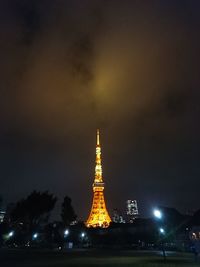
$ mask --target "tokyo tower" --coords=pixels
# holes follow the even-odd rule
[[[97,130],[97,136],[96,153],[96,157],[95,176],[93,186],[93,201],[92,206],[88,220],[86,222],[86,226],[89,227],[100,227],[104,228],[108,227],[111,221],[111,219],[106,208],[106,206],[104,196],[104,184],[102,175],[101,154],[100,138],[99,134],[99,130]]]

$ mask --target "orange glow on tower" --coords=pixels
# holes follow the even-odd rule
[[[101,227],[105,228],[108,227],[111,221],[110,217],[106,208],[105,200],[103,190],[104,192],[104,184],[102,176],[101,154],[100,138],[99,131],[98,129],[97,131],[97,136],[96,153],[96,157],[95,176],[93,186],[93,201],[91,211],[88,219],[86,223],[87,228],[88,227]]]

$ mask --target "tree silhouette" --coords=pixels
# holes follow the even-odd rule
[[[194,226],[199,226],[200,224],[200,209],[198,209],[193,215],[191,219],[191,224]]]
[[[62,204],[62,206],[61,217],[64,224],[64,225],[68,225],[75,220],[76,220],[77,216],[78,215],[76,215],[71,203],[72,201],[70,200],[72,199],[67,196],[66,195]]]
[[[47,222],[49,217],[50,212],[54,207],[57,200],[58,199],[52,195],[54,194],[49,194],[48,191],[42,192],[33,191],[26,199],[23,199],[16,203],[16,204],[12,210],[11,213],[10,218],[11,216],[11,221],[14,223],[20,222],[26,224],[28,228],[29,227],[31,228],[35,226],[40,224],[42,222]]]
[[[1,195],[0,196],[0,209],[2,206],[3,199]]]

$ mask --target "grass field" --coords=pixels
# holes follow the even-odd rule
[[[0,266],[3,267],[63,267],[95,267],[93,266],[102,267],[132,267],[162,267],[160,266],[173,267],[178,266],[185,267],[200,266],[200,262],[195,263],[194,260],[193,255],[188,253],[171,253],[167,255],[166,261],[163,260],[162,256],[159,252],[127,251],[108,251],[104,250],[99,251],[95,250],[85,250],[69,251],[61,252],[38,250],[39,251],[23,250],[0,250]]]

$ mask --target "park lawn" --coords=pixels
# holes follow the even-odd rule
[[[65,251],[61,252],[45,251],[40,250],[36,251],[32,250],[5,250],[0,253],[0,267],[174,267],[178,266],[185,267],[200,267],[200,259],[198,263],[194,263],[194,256],[190,253],[178,253],[174,252],[168,254],[166,261],[164,261],[162,255],[157,252],[131,251],[114,252],[105,250],[103,251],[94,251],[90,250],[82,251]]]
[[[160,267],[174,267],[178,266],[185,267],[195,267],[200,266],[200,263],[195,263],[194,260],[190,254],[190,256],[186,255],[183,255],[179,257],[168,257],[166,261],[163,260],[162,257],[150,257],[146,256],[140,257],[122,256],[116,257],[118,256],[106,257],[94,257],[74,258],[66,260],[65,264],[57,265],[64,267],[64,266],[73,267],[96,267],[94,266],[101,267],[99,266],[106,267]],[[47,265],[50,267],[58,267],[52,263],[52,265]]]

